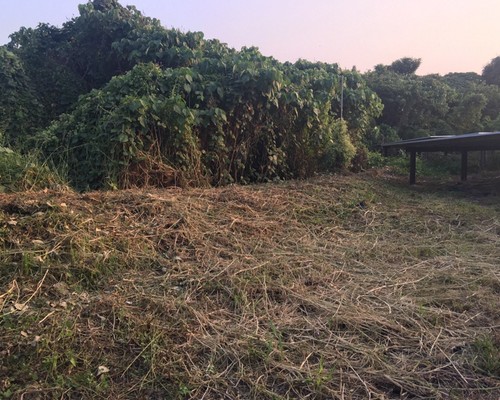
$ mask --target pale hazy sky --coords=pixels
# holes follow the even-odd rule
[[[119,0],[122,5],[133,4],[146,15],[158,18],[166,28],[177,28],[183,31],[203,31],[206,38],[216,38],[232,47],[239,49],[243,46],[257,46],[264,55],[272,56],[282,61],[294,61],[299,58],[338,64],[345,69],[354,66],[363,72],[380,63],[386,64],[405,56],[423,59],[419,73],[478,72],[493,58],[500,55],[500,0],[216,0]],[[58,26],[70,19],[79,15],[77,6],[87,0],[0,0],[0,45],[8,42],[8,35],[18,30],[21,26],[34,27],[40,22],[45,22]]]

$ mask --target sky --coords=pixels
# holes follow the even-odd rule
[[[265,56],[272,56],[281,61],[295,61],[299,58],[338,64],[343,68],[355,67],[363,73],[378,64],[389,64],[402,57],[422,58],[422,65],[417,72],[421,74],[459,72],[481,72],[484,66],[500,53],[500,0],[138,0],[119,0],[122,5],[133,5],[145,15],[159,19],[166,28],[178,28],[183,31],[202,31],[208,39],[215,38],[234,48],[257,46]],[[9,35],[22,27],[35,27],[40,21],[58,26],[79,15],[77,6],[87,0],[0,0],[0,45],[7,43]]]

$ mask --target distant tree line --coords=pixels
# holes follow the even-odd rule
[[[379,134],[374,143],[425,136],[457,134],[481,131],[500,130],[500,57],[496,57],[484,68],[482,76],[472,72],[466,73],[450,73],[444,76],[436,75],[417,76],[415,73],[420,65],[421,59],[405,58],[396,61],[390,65],[377,65],[374,70],[364,74],[368,86],[377,93],[384,105],[383,113],[376,119]]]
[[[133,6],[123,7],[115,0],[95,0],[79,6],[79,15],[58,28],[45,23],[13,33],[9,44],[0,48],[0,131],[4,145],[23,151],[38,150],[58,168],[66,170],[70,183],[80,189],[145,185],[244,183],[309,176],[313,173],[362,166],[368,149],[376,149],[380,142],[426,135],[455,133],[500,128],[500,61],[496,58],[485,69],[482,76],[473,73],[417,76],[420,59],[404,58],[387,66],[379,65],[364,75],[354,70],[343,70],[335,64],[313,63],[302,60],[295,63],[282,63],[263,55],[255,48],[232,49],[216,40],[205,40],[202,33],[163,28],[159,20],[144,16]],[[344,100],[341,119],[341,95]]]

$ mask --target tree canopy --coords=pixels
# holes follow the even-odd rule
[[[4,47],[0,47],[0,93],[3,93],[0,97],[0,138],[9,143],[17,143],[22,140],[30,131],[36,127],[39,122],[41,115],[41,109],[36,97],[30,80],[25,71],[21,60],[13,53],[9,51]]]
[[[490,84],[484,77],[474,73],[451,73],[445,76],[434,75],[418,76],[414,74],[420,64],[420,59],[403,58],[394,62],[389,66],[378,65],[371,71],[364,75],[369,87],[380,97],[384,106],[383,113],[376,119],[381,129],[381,135],[379,141],[387,140],[408,139],[421,136],[456,134],[486,130],[500,130],[499,118],[500,114],[499,86]]]
[[[482,72],[482,76],[484,80],[487,84],[491,84],[493,85],[500,86],[500,56],[493,59],[492,59],[490,63],[485,66]]]
[[[404,57],[395,61],[389,66],[386,68],[390,71],[400,74],[408,75],[413,74],[417,71],[421,64],[421,58],[417,59],[408,57]]]

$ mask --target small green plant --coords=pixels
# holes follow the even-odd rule
[[[179,383],[178,392],[179,398],[184,398],[190,394],[191,393],[191,389],[184,383],[180,382],[182,383]]]
[[[388,159],[381,154],[380,152],[376,151],[369,151],[367,155],[367,164],[368,168],[379,168],[384,166],[388,164],[387,163]]]
[[[394,171],[395,172],[399,174],[405,175],[408,173],[410,164],[409,157],[404,154],[400,154],[396,157],[392,157],[388,160],[388,164]],[[418,165],[419,159],[417,156],[417,167],[418,169]]]
[[[0,147],[0,192],[14,192],[27,190],[62,187],[66,186],[64,178],[57,172],[49,167],[47,163],[42,163],[36,153],[22,154],[7,147]]]
[[[283,335],[273,322],[274,321],[270,321],[270,326],[273,338],[275,342],[274,347],[280,351],[282,353],[284,348],[283,343]]]
[[[492,376],[498,376],[500,373],[500,344],[491,337],[489,336],[484,336],[479,338],[472,344],[472,348],[474,356],[473,361],[474,365],[479,369]]]
[[[325,363],[323,357],[320,357],[319,364],[316,369],[314,369],[306,380],[308,384],[312,385],[316,391],[320,391],[324,385],[328,384],[331,380],[333,376],[333,370],[325,367]]]
[[[33,271],[35,265],[34,262],[33,255],[30,253],[24,253],[22,256],[22,264],[21,262],[22,267],[22,271],[23,275],[30,275]]]

